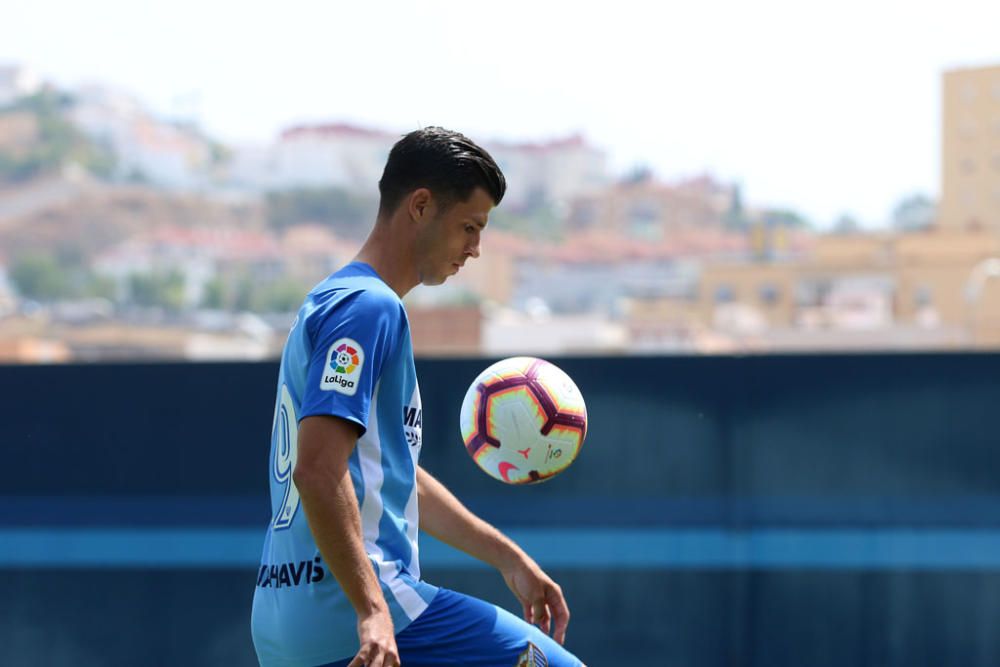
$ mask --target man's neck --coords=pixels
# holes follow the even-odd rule
[[[415,271],[412,266],[412,257],[405,247],[393,235],[389,222],[376,222],[371,233],[354,259],[354,261],[364,262],[373,268],[380,278],[402,299],[418,282],[414,277]]]

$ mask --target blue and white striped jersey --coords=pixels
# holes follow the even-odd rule
[[[252,621],[253,641],[262,666],[307,667],[351,656],[358,648],[355,612],[318,552],[291,476],[296,461],[298,421],[312,415],[333,415],[356,422],[365,430],[348,462],[361,513],[363,539],[399,632],[424,611],[438,589],[420,580],[417,539],[418,527],[416,468],[421,447],[421,406],[407,318],[402,302],[368,264],[354,262],[328,277],[308,294],[292,326],[281,361],[269,460],[272,518],[266,534],[253,604]]]

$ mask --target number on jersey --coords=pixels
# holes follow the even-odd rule
[[[282,385],[280,393],[280,402],[275,414],[273,429],[275,440],[273,466],[273,475],[278,484],[284,485],[284,496],[273,521],[273,529],[279,530],[288,528],[294,519],[300,503],[300,496],[292,478],[297,456],[298,425],[294,404],[286,385]]]

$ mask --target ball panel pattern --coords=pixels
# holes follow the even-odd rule
[[[485,370],[473,383],[466,395],[461,414],[461,427],[463,440],[469,454],[483,470],[495,478],[509,484],[529,484],[545,480],[561,472],[575,460],[586,434],[587,426],[586,408],[582,396],[568,375],[551,363],[530,356],[503,360]]]

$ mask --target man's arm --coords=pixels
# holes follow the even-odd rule
[[[391,616],[376,575],[365,550],[362,536],[360,514],[348,464],[348,460],[359,438],[359,426],[347,420],[330,416],[311,416],[302,420],[299,427],[297,459],[293,478],[314,539],[330,571],[340,584],[357,614],[360,649],[349,667],[371,666],[396,667],[399,661]]]
[[[570,614],[560,587],[515,543],[495,528],[469,511],[451,492],[422,468],[418,467],[417,473],[420,528],[436,538],[498,569],[511,589],[522,604],[526,622],[538,624],[546,633],[553,629],[553,638],[563,644]]]

